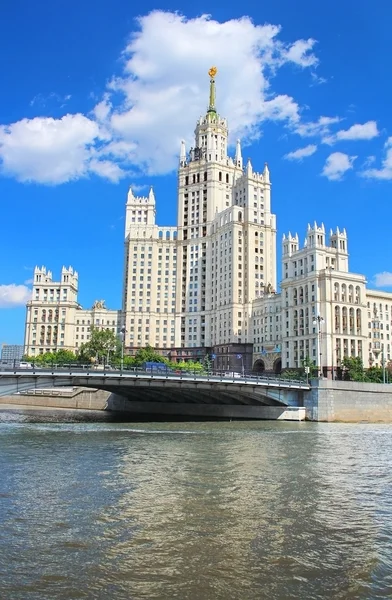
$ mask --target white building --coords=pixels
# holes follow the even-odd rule
[[[339,368],[344,356],[362,356],[365,367],[391,360],[392,294],[366,289],[365,276],[349,272],[348,240],[345,229],[331,231],[327,241],[324,225],[308,225],[304,246],[300,247],[298,234],[283,236],[281,292],[277,293],[276,245],[276,218],[271,209],[271,186],[269,168],[265,165],[262,172],[255,172],[249,159],[244,167],[240,141],[236,142],[235,156],[228,156],[228,122],[217,113],[215,98],[215,69],[210,70],[210,94],[207,112],[196,123],[194,147],[187,152],[183,141],[180,148],[178,175],[177,227],[161,227],[155,223],[155,197],[152,188],[147,197],[137,197],[129,189],[126,206],[124,271],[122,311],[108,311],[102,302],[95,302],[91,310],[83,310],[77,302],[78,274],[71,269],[63,268],[60,282],[52,282],[52,274],[44,268],[35,268],[33,295],[27,306],[25,350],[30,356],[61,348],[76,350],[89,339],[92,326],[108,328],[117,333],[125,326],[125,350],[131,354],[148,345],[173,359],[200,359],[209,354],[216,370],[239,371],[243,368],[278,372],[282,369],[301,368],[304,360],[309,359],[329,376]]]
[[[335,375],[341,364],[344,356],[361,357],[365,367],[382,364],[382,360],[390,360],[390,332],[392,308],[392,294],[366,289],[365,276],[349,272],[347,235],[345,230],[331,231],[327,245],[324,225],[308,225],[304,246],[300,249],[298,235],[283,236],[281,293],[262,298],[253,302],[254,363],[259,370],[274,370],[278,373],[281,368],[301,368],[304,360],[309,359],[327,376]]]
[[[77,299],[78,289],[78,273],[71,268],[62,267],[60,281],[53,281],[52,272],[43,267],[35,267],[34,274],[32,298],[27,304],[25,330],[24,353],[32,357],[48,352],[64,349],[76,352],[84,342],[89,341],[92,327],[109,329],[115,333],[119,334],[122,324],[121,311],[106,309],[103,301],[96,301],[91,309],[83,309],[79,304]]]
[[[126,210],[124,288],[123,305],[127,333],[125,346],[131,352],[148,344],[163,352],[182,357],[203,357],[208,351],[216,355],[216,368],[231,366],[235,356],[250,368],[252,357],[252,302],[267,290],[276,290],[276,220],[271,208],[269,171],[266,164],[262,173],[254,172],[250,160],[243,169],[240,141],[237,141],[235,156],[231,157],[227,154],[228,136],[227,121],[217,113],[215,103],[215,71],[210,70],[210,99],[207,113],[196,123],[195,144],[187,156],[184,141],[181,145],[178,178],[178,210],[177,227],[158,227],[155,223],[155,199],[152,190],[148,197],[136,197],[129,191]]]

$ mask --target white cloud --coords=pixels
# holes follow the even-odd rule
[[[365,160],[364,159],[363,168],[367,168],[371,166],[376,161],[376,157],[374,155],[369,155]]]
[[[354,161],[357,157],[355,156],[350,156],[344,153],[336,152],[329,155],[323,168],[322,175],[327,177],[330,180],[336,181],[341,179],[346,171],[352,169]]]
[[[379,273],[374,276],[374,283],[376,287],[392,287],[392,272],[389,272],[386,271]]]
[[[55,92],[51,92],[51,93],[45,96],[40,93],[35,96],[30,102],[30,106],[36,106],[44,108],[49,104],[57,103],[63,107],[72,97],[71,93],[64,96],[61,96]]]
[[[304,123],[299,123],[295,128],[295,132],[302,137],[323,137],[329,135],[331,126],[341,121],[340,117],[333,117],[321,116],[317,121]]]
[[[327,82],[327,79],[321,76],[318,76],[317,73],[313,72],[311,72],[312,84],[311,84],[312,86],[317,85],[321,85]]]
[[[219,70],[217,78],[217,106],[220,113],[228,118],[232,140],[238,137],[254,137],[260,135],[260,125],[265,119],[294,124],[299,122],[300,108],[294,99],[286,94],[274,96],[271,90],[271,75],[285,63],[295,63],[305,67],[318,62],[311,52],[314,40],[301,40],[287,45],[277,39],[281,27],[270,25],[256,25],[247,17],[219,23],[206,15],[193,19],[169,12],[155,11],[139,19],[139,31],[134,34],[124,52],[124,75],[112,80],[110,89],[124,94],[124,106],[113,111],[110,123],[116,135],[136,145],[131,161],[153,173],[162,173],[175,168],[180,140],[185,137],[188,147],[194,143],[193,134],[194,121],[208,108],[208,81],[207,72],[213,59]]]
[[[311,52],[317,40],[311,39],[307,40],[299,40],[292,44],[285,54],[285,59],[303,67],[315,66],[319,62],[315,55]]]
[[[305,147],[297,149],[297,150],[290,152],[284,156],[285,159],[290,160],[296,160],[301,161],[303,158],[308,157],[312,155],[316,152],[317,148],[317,146],[312,144]]]
[[[362,172],[361,175],[368,178],[375,179],[392,180],[392,137],[389,137],[386,142],[384,146],[386,150],[385,158],[382,163],[382,169],[368,169]]]
[[[25,305],[27,301],[31,299],[32,290],[25,285],[10,284],[6,285],[2,284],[4,285],[0,285],[0,308],[10,308]]]
[[[352,125],[349,129],[345,130],[341,130],[332,136],[328,136],[323,139],[323,142],[331,145],[339,141],[346,140],[370,140],[379,135],[376,121],[369,121],[363,124],[356,124]]]
[[[3,173],[13,176],[23,182],[35,182],[45,184],[57,184],[84,177],[92,173],[97,173],[106,177],[110,174],[109,179],[118,180],[119,176],[118,172],[119,168],[115,165],[110,169],[108,164],[104,164],[99,170],[94,159],[96,154],[95,145],[105,140],[105,132],[101,131],[97,123],[81,114],[68,115],[60,119],[37,117],[31,120],[25,119],[8,126],[0,126],[0,162]]]
[[[88,167],[90,172],[100,176],[109,180],[115,183],[125,176],[126,172],[119,166],[113,162],[106,160],[102,160],[92,159],[89,163]]]
[[[122,72],[112,78],[105,93],[88,115],[69,114],[60,119],[41,117],[0,126],[0,160],[3,173],[25,182],[58,184],[94,174],[116,181],[135,167],[150,174],[165,173],[176,167],[180,140],[185,138],[188,148],[194,144],[193,132],[195,121],[207,109],[209,80],[207,73],[213,59],[219,70],[217,81],[217,107],[221,115],[228,118],[232,141],[241,136],[245,141],[260,136],[262,124],[267,120],[279,122],[299,132],[301,107],[289,93],[273,94],[271,82],[276,71],[285,64],[297,65],[303,68],[314,68],[318,62],[314,53],[315,39],[283,41],[279,25],[255,25],[249,17],[219,22],[206,15],[189,19],[177,13],[156,10],[138,19],[136,28],[122,54]],[[309,136],[312,123],[304,126]]]

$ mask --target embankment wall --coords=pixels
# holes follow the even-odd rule
[[[307,420],[330,422],[392,422],[392,384],[379,384],[356,382],[336,381],[324,379],[312,380],[312,390],[304,394],[304,405],[306,409],[306,416]]]

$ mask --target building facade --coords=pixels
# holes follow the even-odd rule
[[[78,273],[71,268],[62,267],[60,281],[53,281],[52,272],[43,267],[36,267],[34,271],[32,298],[27,304],[26,312],[24,354],[32,357],[49,352],[54,352],[61,349],[77,352],[82,344],[89,341],[92,327],[109,329],[118,335],[122,325],[121,311],[105,309],[104,301],[96,301],[90,309],[83,309],[78,302]]]
[[[24,352],[24,345],[15,345],[3,344],[1,352],[1,361],[19,361],[23,358]]]
[[[365,367],[378,366],[391,359],[390,335],[392,303],[392,293],[367,290],[365,276],[349,272],[347,231],[331,231],[327,242],[324,225],[308,225],[304,246],[300,249],[298,234],[283,236],[282,251],[282,277],[280,293],[255,300],[253,305],[254,355],[253,363],[257,370],[279,372],[281,368],[301,368],[305,361],[311,361],[325,377],[337,376],[345,356],[362,358]]]
[[[233,157],[228,155],[228,130],[226,120],[218,114],[215,104],[215,73],[210,71],[210,95],[207,113],[196,123],[195,144],[187,154],[184,142],[181,143],[178,178],[177,227],[158,227],[155,222],[155,199],[152,189],[148,197],[136,197],[129,190],[126,209],[125,254],[123,305],[126,331],[125,347],[131,353],[148,344],[165,353],[178,358],[199,358],[208,353],[215,356],[216,364],[231,364],[231,360],[244,361],[249,369],[252,361],[252,302],[269,290],[276,290],[276,217],[271,211],[271,184],[267,164],[262,173],[255,172],[249,160],[244,168],[239,140]]]

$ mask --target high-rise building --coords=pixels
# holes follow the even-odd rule
[[[43,267],[36,267],[34,271],[32,298],[27,304],[25,330],[24,353],[32,357],[48,352],[52,352],[62,349],[70,350],[76,352],[84,342],[90,341],[91,327],[109,329],[115,333],[119,334],[122,324],[122,318],[121,311],[107,309],[102,301],[96,301],[90,309],[83,309],[78,302],[78,273],[71,268],[62,267],[60,281],[53,281],[52,272]]]
[[[155,223],[155,200],[152,189],[148,197],[136,197],[129,190],[126,209],[125,259],[123,305],[126,331],[126,347],[131,352],[148,344],[164,352],[183,357],[202,357],[208,350],[215,358],[217,368],[226,368],[234,357],[250,366],[252,358],[252,300],[276,288],[276,220],[271,211],[270,178],[267,164],[262,173],[255,172],[249,159],[244,169],[239,139],[233,157],[228,155],[228,122],[218,114],[215,99],[215,68],[210,71],[210,92],[207,112],[196,124],[194,145],[187,154],[184,142],[181,143],[178,177],[178,211],[177,227],[158,227]]]
[[[3,344],[1,352],[1,361],[17,361],[21,360],[24,354],[24,345],[17,345]]]

